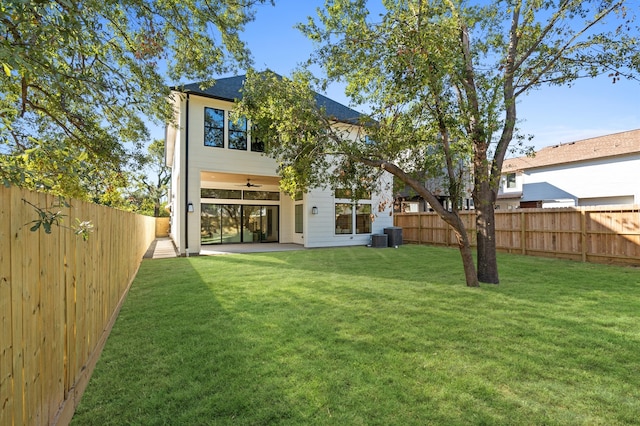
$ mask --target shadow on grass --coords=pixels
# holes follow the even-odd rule
[[[76,415],[74,424],[576,424],[632,423],[640,413],[640,358],[635,352],[638,345],[637,291],[628,293],[640,272],[631,269],[629,274],[598,267],[575,268],[569,264],[507,257],[506,285],[466,289],[457,251],[438,248],[367,249],[355,248],[144,261]],[[613,276],[623,289],[599,279]],[[615,301],[619,302],[619,311],[610,311]]]
[[[126,424],[188,424],[231,423],[245,412],[253,412],[253,418],[257,423],[266,424],[285,418],[290,409],[285,404],[277,382],[264,382],[259,360],[268,355],[254,340],[254,336],[248,335],[237,327],[237,318],[222,307],[209,287],[204,283],[188,261],[180,259],[164,261],[145,261],[142,265],[107,343],[93,376],[71,424],[121,425]],[[169,262],[162,269],[159,262]]]

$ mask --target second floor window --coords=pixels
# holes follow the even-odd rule
[[[251,151],[258,152],[264,152],[264,142],[257,136],[256,127],[255,125],[252,126],[251,139]]]
[[[251,142],[251,151],[258,152],[264,152],[264,142],[260,140],[260,139],[256,137],[252,137]]]
[[[205,107],[204,128],[204,145],[212,147],[224,147],[224,116],[225,114],[223,110]]]
[[[506,183],[506,187],[509,188],[516,188],[516,174],[514,173],[509,173],[508,175],[507,173]]]
[[[237,120],[237,122],[229,121],[229,149],[246,150],[247,148],[247,121],[244,117]]]

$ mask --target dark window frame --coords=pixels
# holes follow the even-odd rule
[[[247,120],[244,116],[234,121],[230,119],[228,123],[229,127],[228,135],[229,143],[229,149],[240,150],[247,151],[248,141],[248,129]]]
[[[351,235],[354,233],[353,227],[354,203],[336,202],[334,207],[335,219],[335,223],[334,230],[336,235]],[[346,209],[349,209],[347,214]]]
[[[368,203],[360,203],[355,205],[354,213],[356,225],[356,234],[372,234],[372,205]],[[365,210],[368,208],[368,211]],[[365,211],[360,210],[364,209]]]
[[[208,147],[223,148],[225,147],[224,139],[225,127],[225,111],[221,109],[210,107],[205,107],[204,116],[204,145]],[[210,115],[210,112],[217,115],[222,114],[221,119]],[[210,140],[209,136],[213,136],[214,140]]]
[[[201,198],[218,199],[235,199],[242,200],[242,190],[237,190],[214,188],[201,188]]]
[[[257,200],[266,201],[280,201],[280,192],[274,191],[249,191],[245,190],[243,193],[243,199],[246,200],[259,201]]]
[[[264,141],[261,140],[256,134],[256,127],[254,124],[251,128],[250,139],[251,151],[254,152],[264,152],[265,150],[265,146]]]

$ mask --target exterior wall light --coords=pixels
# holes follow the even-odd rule
[[[193,213],[194,211],[194,206],[192,202],[188,202],[187,209],[187,210],[189,213]]]
[[[315,206],[313,206],[311,210],[311,212],[313,215],[317,215],[318,213],[318,208]]]

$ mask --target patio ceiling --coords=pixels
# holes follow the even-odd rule
[[[229,186],[246,184],[249,179],[252,184],[267,186],[278,186],[279,184],[280,178],[276,176],[268,176],[249,174],[238,174],[219,172],[214,172],[206,171],[201,173],[201,182],[207,182],[214,183],[217,185]]]

